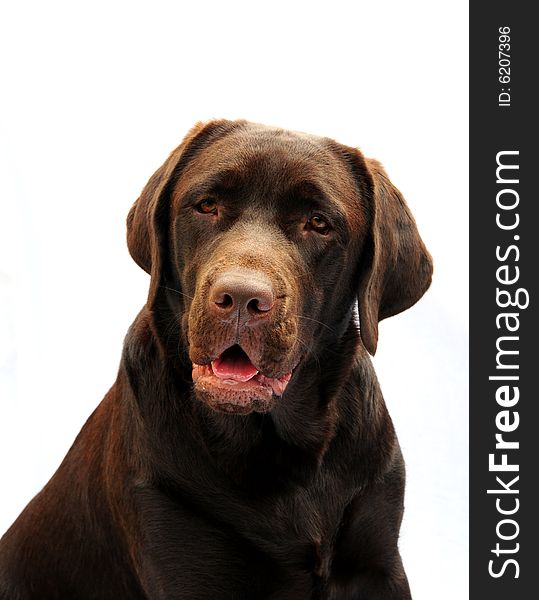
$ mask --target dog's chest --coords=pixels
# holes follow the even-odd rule
[[[279,528],[279,544],[288,548],[287,559],[298,567],[312,573],[316,577],[323,579],[329,577],[336,540],[346,507],[352,494],[346,486],[337,484],[333,481],[322,479],[305,488],[299,488],[294,493],[280,499],[275,504],[274,522]]]

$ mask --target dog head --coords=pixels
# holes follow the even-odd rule
[[[128,246],[133,259],[152,276],[147,305],[156,320],[166,312],[168,321],[160,334],[179,340],[167,348],[187,348],[196,396],[216,410],[237,413],[270,410],[308,355],[315,355],[321,344],[342,334],[357,297],[359,308],[361,340],[372,355],[377,347],[378,321],[411,307],[429,287],[433,266],[405,202],[378,162],[365,159],[359,151],[327,139],[239,121],[216,121],[195,126],[181,144],[151,178],[128,215]]]

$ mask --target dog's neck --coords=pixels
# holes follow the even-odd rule
[[[309,355],[299,366],[283,397],[278,399],[270,414],[229,415],[217,412],[195,398],[191,377],[191,366],[184,348],[176,345],[180,350],[175,360],[171,360],[166,347],[160,342],[158,329],[149,310],[143,309],[129,330],[124,347],[123,365],[145,433],[146,443],[150,444],[159,469],[167,472],[167,479],[173,478],[176,468],[190,466],[181,452],[193,453],[192,447],[200,448],[200,456],[192,458],[192,470],[199,460],[214,462],[216,468],[224,472],[237,483],[250,485],[262,492],[266,486],[285,486],[291,482],[302,483],[316,471],[336,432],[338,411],[335,405],[344,385],[349,381],[358,349],[362,350],[352,311],[347,314],[346,326],[341,328],[340,336],[318,345],[323,350],[317,355]],[[157,390],[168,402],[153,402]],[[300,472],[295,465],[303,465]]]

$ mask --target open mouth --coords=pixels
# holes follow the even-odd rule
[[[234,345],[225,350],[222,354],[209,364],[203,365],[193,364],[192,376],[196,389],[212,396],[215,404],[247,408],[254,403],[268,405],[274,396],[282,396],[292,376],[292,372],[287,373],[279,378],[270,378],[260,373],[240,346]]]

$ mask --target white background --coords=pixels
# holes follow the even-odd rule
[[[149,278],[130,260],[125,243],[125,216],[148,178],[196,121],[214,117],[243,118],[336,138],[381,160],[409,203],[436,264],[433,286],[416,308],[382,323],[375,365],[407,462],[408,482],[401,548],[415,600],[468,598],[467,432],[467,3],[462,0],[444,3],[422,0],[365,2],[255,2],[76,2],[4,1],[0,16],[0,202],[0,534],[54,472],[83,423],[115,379],[124,334],[145,299]]]

